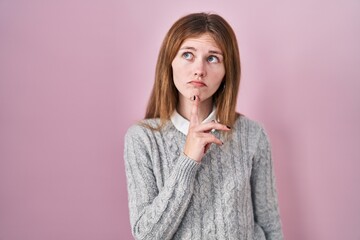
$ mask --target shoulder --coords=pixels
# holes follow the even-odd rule
[[[130,139],[143,138],[147,136],[152,135],[155,130],[159,125],[160,124],[160,120],[158,119],[144,119],[130,126],[126,132],[125,137],[126,140]]]
[[[247,142],[251,145],[256,146],[261,142],[268,142],[268,137],[264,127],[263,124],[248,117],[242,114],[238,114],[238,116],[236,120],[234,125],[234,129],[239,138],[246,139],[247,139]]]
[[[235,122],[234,127],[239,130],[242,130],[247,129],[252,132],[259,132],[264,131],[264,129],[263,124],[248,117],[242,114],[238,114],[238,116]]]
[[[143,142],[147,140],[155,139],[157,138],[161,138],[164,133],[164,132],[168,132],[171,131],[171,126],[170,121],[165,122],[162,126],[162,124],[159,118],[154,118],[150,119],[144,119],[129,127],[125,135],[125,141],[127,141],[131,139],[135,139],[140,140]]]

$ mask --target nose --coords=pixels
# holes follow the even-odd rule
[[[202,62],[204,61],[199,59],[199,61],[197,61],[193,64],[195,64],[194,72],[194,75],[195,77],[201,79],[199,78],[204,78],[206,75],[206,67],[204,62]]]

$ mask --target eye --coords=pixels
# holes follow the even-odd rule
[[[213,55],[209,56],[207,60],[208,60],[208,62],[212,63],[216,63],[220,62],[219,58],[216,56]]]
[[[193,58],[193,54],[190,52],[184,52],[182,55],[183,58],[187,60],[192,60]]]

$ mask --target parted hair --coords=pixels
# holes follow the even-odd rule
[[[205,33],[210,35],[218,45],[222,51],[224,57],[225,75],[219,88],[213,96],[213,101],[217,109],[217,118],[221,123],[232,127],[237,117],[236,108],[237,97],[240,81],[240,75],[241,71],[239,51],[236,37],[233,30],[226,20],[217,14],[207,13],[192,13],[181,18],[174,23],[167,33],[163,41],[158,57],[155,74],[155,81],[146,110],[145,119],[154,118],[160,118],[160,124],[157,129],[160,129],[171,116],[178,104],[179,94],[175,86],[173,79],[172,62],[184,41],[189,38],[197,37]]]

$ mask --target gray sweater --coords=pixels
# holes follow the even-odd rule
[[[233,128],[229,139],[217,132],[213,133],[225,142],[223,146],[212,145],[202,160],[201,165],[181,153],[187,137],[175,128],[170,120],[160,131],[155,131],[138,124],[130,127],[125,137],[125,149],[124,153],[128,187],[130,218],[133,236],[137,239],[202,239],[206,240],[217,239],[245,239],[250,240],[283,239],[273,172],[273,166],[268,138],[263,129],[259,124],[243,116],[239,116]],[[154,126],[159,123],[159,119],[148,119],[143,122]]]

